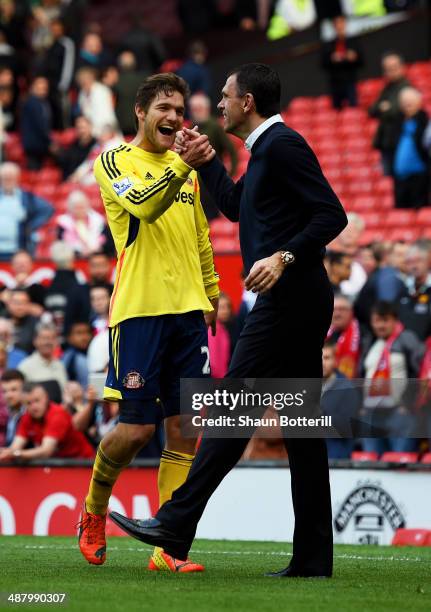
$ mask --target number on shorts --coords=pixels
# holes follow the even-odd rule
[[[206,360],[202,369],[202,373],[206,375],[210,375],[210,365],[209,350],[208,346],[201,346],[201,354],[205,354],[206,356]]]

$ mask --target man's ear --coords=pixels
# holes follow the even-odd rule
[[[253,94],[249,93],[244,94],[243,108],[244,112],[251,112],[255,110],[255,105],[254,98]]]
[[[135,105],[135,114],[138,120],[144,121],[146,113],[145,112],[141,106]]]

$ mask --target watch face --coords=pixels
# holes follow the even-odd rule
[[[286,265],[291,263],[294,261],[294,257],[292,253],[287,251],[285,252],[283,252],[282,257],[283,261]]]

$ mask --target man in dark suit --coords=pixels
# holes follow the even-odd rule
[[[268,65],[247,64],[233,71],[228,78],[218,107],[223,112],[225,130],[240,137],[252,153],[247,172],[235,185],[220,162],[209,149],[189,162],[199,169],[201,177],[222,212],[232,221],[239,221],[241,246],[246,274],[245,286],[259,294],[255,305],[248,315],[233,354],[227,377],[232,379],[253,378],[322,378],[322,347],[331,321],[333,296],[323,263],[325,245],[332,241],[348,223],[342,206],[323,175],[315,155],[299,134],[285,126],[279,114],[281,89],[278,75]],[[332,572],[332,534],[329,477],[325,439],[288,438],[286,442],[290,464],[295,524],[292,561],[288,567],[272,576],[330,576]],[[204,436],[187,480],[161,508],[154,519],[147,521],[131,520],[112,512],[111,517],[131,535],[147,542],[155,542],[177,558],[185,560],[195,534],[197,524],[212,493],[241,457],[248,442],[246,438],[213,439]],[[187,146],[187,138],[196,138],[196,132],[188,130],[178,147]]]

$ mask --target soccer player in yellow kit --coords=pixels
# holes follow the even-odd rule
[[[102,564],[106,557],[105,523],[108,504],[112,489],[120,473],[151,438],[159,421],[165,419],[166,445],[161,457],[158,479],[160,505],[171,498],[172,492],[186,480],[195,453],[195,441],[181,437],[179,418],[179,386],[181,377],[207,377],[210,373],[207,334],[207,324],[214,329],[219,292],[207,222],[200,201],[197,174],[187,162],[193,163],[194,156],[205,155],[209,161],[215,154],[205,135],[193,141],[193,147],[180,156],[170,150],[174,142],[176,131],[182,128],[187,92],[187,84],[177,75],[166,73],[148,77],[138,90],[135,107],[138,124],[137,134],[133,141],[101,154],[95,162],[94,169],[118,255],[115,286],[111,300],[109,320],[110,336],[110,360],[104,395],[105,399],[118,401],[120,406],[119,424],[103,438],[98,448],[89,489],[79,526],[79,543],[82,554],[92,564]],[[149,563],[149,569],[186,572],[203,571],[203,567],[188,560],[176,559],[156,548]]]

